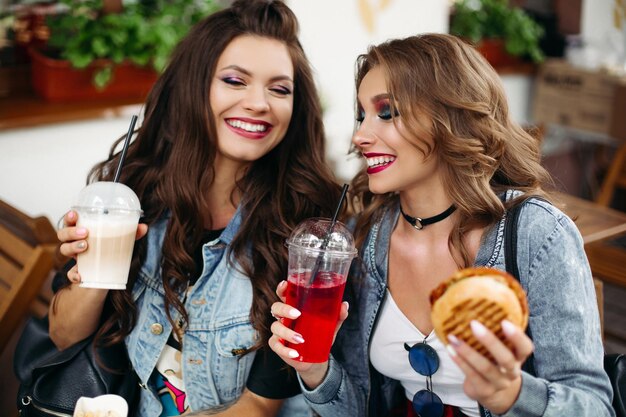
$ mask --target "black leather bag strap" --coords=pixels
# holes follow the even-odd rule
[[[506,271],[519,281],[519,269],[517,259],[517,241],[519,222],[519,215],[523,205],[531,198],[528,198],[509,208],[506,213],[504,232],[504,245],[505,263]],[[534,356],[532,352],[522,366],[522,370],[532,375],[536,375],[534,365]],[[530,325],[528,325],[526,331],[527,336],[532,340]]]
[[[612,405],[616,413],[616,417],[626,417],[626,355],[622,354],[607,354],[604,358],[604,368],[608,375],[612,385],[614,393],[614,396]]]

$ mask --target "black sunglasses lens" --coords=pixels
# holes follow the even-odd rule
[[[443,417],[444,406],[440,397],[431,391],[425,390],[421,390],[414,395],[412,403],[415,412],[421,417]]]
[[[436,372],[439,366],[439,358],[435,350],[430,346],[425,343],[417,343],[409,349],[409,361],[413,369],[420,374],[426,376],[431,376]]]

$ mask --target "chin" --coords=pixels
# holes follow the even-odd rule
[[[392,187],[388,184],[386,184],[380,181],[372,180],[370,177],[368,184],[369,189],[371,193],[378,194],[384,194],[397,191],[397,188]]]
[[[386,192],[385,188],[373,186],[370,182],[369,187],[369,191],[373,193],[374,194],[382,194],[386,193]]]

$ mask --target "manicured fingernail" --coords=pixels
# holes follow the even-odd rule
[[[87,233],[87,229],[85,228],[79,227],[81,228],[77,228],[75,232],[76,232],[77,235],[81,236],[85,236]]]
[[[86,243],[85,241],[81,241],[79,242],[78,242],[76,246],[77,246],[78,249],[84,249],[86,247]]]
[[[487,334],[487,330],[486,327],[479,322],[475,320],[470,321],[470,326],[475,336],[480,338],[481,337],[485,336]]]
[[[461,341],[455,336],[451,334],[449,334],[447,338],[448,338],[448,340],[453,347],[458,347],[461,345]]]
[[[75,219],[76,215],[74,211],[70,211],[67,213],[67,217],[70,221],[71,220]]]
[[[350,306],[348,302],[346,301],[344,301],[344,303],[346,306],[346,311],[349,311]]]
[[[446,345],[446,349],[451,357],[456,357],[457,355],[457,353],[453,346],[451,344],[447,344],[449,345]]]
[[[304,343],[304,341],[303,337],[299,334],[294,334],[292,337],[292,341],[296,343]]]
[[[301,314],[302,313],[298,310],[294,308],[288,312],[288,316],[291,318],[298,318]]]
[[[283,287],[287,284],[287,281],[283,280],[280,282],[279,283],[277,287],[279,288],[279,289]]]
[[[507,320],[503,320],[501,323],[501,326],[504,333],[509,336],[513,335],[517,330],[516,326],[511,322]]]
[[[290,350],[288,354],[288,356],[292,358],[296,358],[300,356],[298,352],[295,350]]]

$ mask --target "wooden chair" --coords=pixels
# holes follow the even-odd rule
[[[42,291],[42,285],[50,275],[55,265],[55,259],[61,264],[62,257],[56,256],[58,243],[54,229],[48,220],[44,217],[32,218],[28,216],[4,202],[0,201],[0,353],[2,351],[26,313],[30,311],[38,315],[46,314],[49,300],[49,290]]]
[[[607,207],[611,205],[616,189],[626,189],[626,144],[623,144],[618,150],[614,156],[604,179],[599,193],[596,199],[597,203]]]
[[[4,348],[5,344],[9,339],[39,292],[53,265],[52,256],[40,245],[30,246],[9,231],[4,226],[0,225],[0,353]]]
[[[609,282],[626,288],[626,248],[616,244],[610,240],[606,240],[586,245],[585,250],[593,272],[596,277],[604,281]],[[596,199],[596,203],[609,208],[616,191],[619,189],[626,189],[626,143],[619,148],[614,157],[604,179],[599,193]]]
[[[52,256],[54,269],[58,270],[66,263],[68,259],[60,254],[58,250],[59,242],[57,238],[55,229],[47,218],[43,216],[35,217],[31,217],[5,202],[0,199],[0,225],[4,227],[14,235],[31,247],[41,245],[46,252]],[[36,298],[29,307],[32,314],[40,318],[47,313],[49,303],[52,296],[50,284],[42,287]]]

